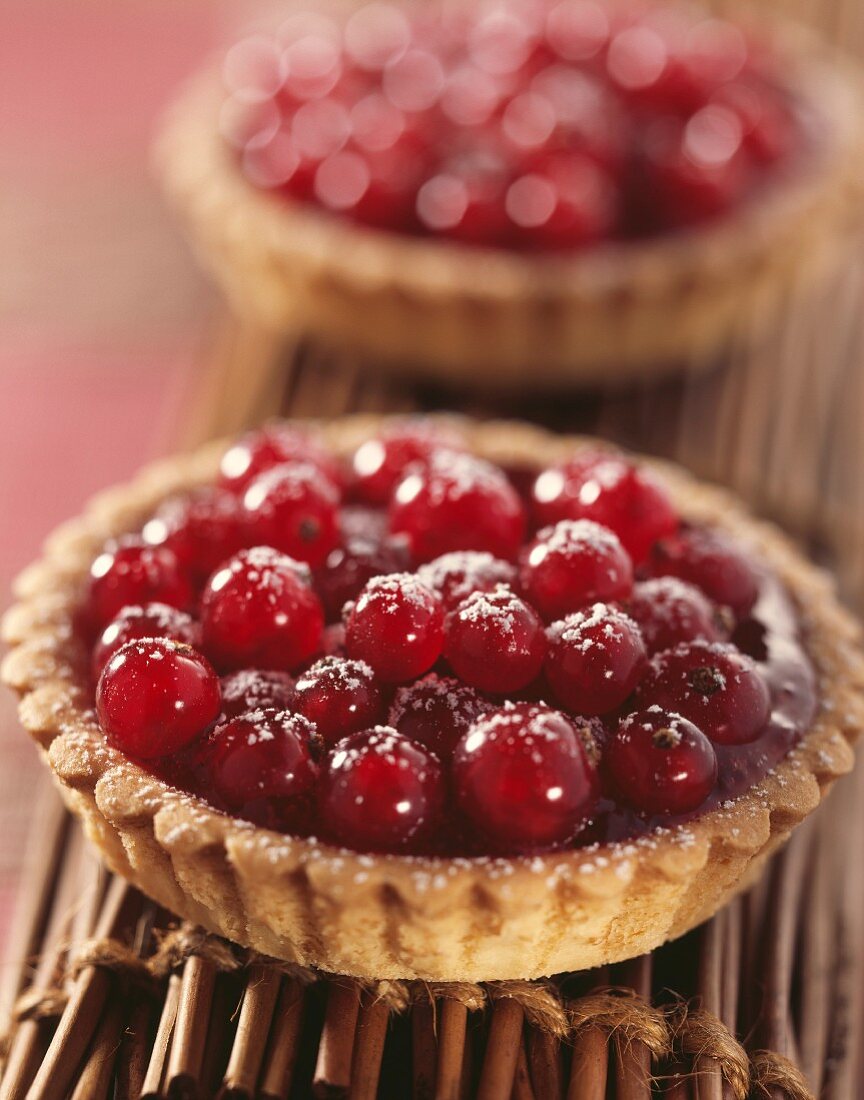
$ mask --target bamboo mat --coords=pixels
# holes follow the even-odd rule
[[[363,985],[249,958],[191,928],[173,928],[170,916],[102,870],[49,790],[33,813],[37,823],[0,992],[0,1016],[14,1021],[6,1031],[0,1100],[91,1100],[148,1097],[310,1097],[566,1100],[743,1100],[747,1096],[852,1100],[861,1093],[864,999],[864,866],[856,855],[864,824],[864,773],[842,782],[813,822],[800,829],[760,885],[695,933],[642,959],[596,973],[560,976],[551,983],[494,983],[485,987]],[[745,338],[712,373],[612,395],[586,393],[539,401],[474,390],[468,396],[397,384],[343,358],[267,336],[227,318],[218,334],[180,445],[238,430],[278,411],[296,416],[332,416],[351,411],[409,411],[454,407],[475,415],[520,415],[566,431],[592,431],[636,448],[679,459],[702,475],[733,485],[761,511],[778,519],[837,572],[849,601],[864,607],[864,377],[862,353],[862,270],[844,270],[819,300],[790,302],[786,327],[757,344]]]

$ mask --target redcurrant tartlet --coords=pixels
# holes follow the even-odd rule
[[[152,468],[133,484],[106,494],[51,539],[46,556],[18,581],[19,604],[7,615],[5,680],[21,694],[21,718],[42,749],[68,802],[111,866],[172,911],[270,955],[360,976],[476,980],[527,977],[589,967],[636,955],[704,920],[746,883],[852,760],[850,745],[864,724],[864,670],[856,627],[837,603],[826,580],[773,529],[755,521],[724,493],[696,483],[680,470],[518,424],[355,418],[316,427],[280,423]]]
[[[667,0],[611,4],[590,0],[488,0],[472,5],[373,3],[292,14],[270,34],[256,33],[231,48],[221,71],[202,76],[178,105],[161,145],[163,171],[203,257],[242,312],[273,329],[302,330],[383,364],[499,385],[621,380],[708,363],[732,333],[749,331],[768,318],[792,280],[799,286],[839,253],[860,186],[862,134],[858,76],[792,27],[732,23]]]

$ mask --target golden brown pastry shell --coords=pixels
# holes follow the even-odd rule
[[[465,385],[556,387],[572,383],[614,385],[664,373],[708,367],[734,338],[753,338],[777,316],[788,296],[816,282],[848,250],[850,232],[861,220],[864,98],[857,73],[839,58],[819,50],[810,36],[784,27],[785,75],[815,118],[816,144],[782,177],[715,224],[649,241],[604,245],[567,257],[467,247],[440,239],[414,237],[366,228],[249,184],[219,132],[218,116],[225,95],[217,69],[203,74],[192,83],[171,112],[157,149],[158,168],[203,265],[212,272],[239,315],[274,333],[312,336],[393,372],[417,373]]]
[[[165,495],[213,477],[222,447],[216,444],[188,457],[179,457],[147,468],[135,481],[97,496],[83,515],[58,529],[48,541],[44,557],[18,578],[18,603],[5,617],[4,632],[10,647],[2,678],[21,695],[20,717],[49,764],[69,808],[77,815],[109,866],[173,912],[268,955],[362,977],[461,980],[525,978],[591,967],[639,955],[701,923],[757,876],[770,855],[818,804],[831,783],[853,765],[851,745],[864,725],[864,672],[858,626],[840,606],[825,575],[804,560],[777,530],[752,518],[732,497],[666,464],[653,463],[686,518],[726,529],[769,563],[789,588],[800,610],[809,651],[817,671],[821,703],[811,730],[777,769],[739,799],[688,824],[632,841],[512,859],[454,859],[365,855],[275,833],[229,817],[155,779],[106,743],[93,714],[85,653],[73,630],[73,617],[90,561],[106,538],[134,527]],[[584,445],[584,440],[551,435],[516,422],[461,424],[477,452],[499,462],[544,465]],[[321,426],[329,443],[344,454],[380,426],[378,418],[352,417]]]

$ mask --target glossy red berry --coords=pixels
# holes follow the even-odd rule
[[[222,704],[222,713],[225,719],[232,719],[248,712],[260,710],[288,710],[292,699],[295,680],[289,673],[271,670],[249,669],[240,669],[221,678]]]
[[[625,717],[606,746],[604,763],[616,795],[637,812],[648,815],[679,815],[696,811],[712,793],[717,777],[717,759],[710,741],[696,725],[679,715],[656,706]]]
[[[315,583],[329,621],[334,621],[340,618],[346,603],[356,599],[366,584],[374,577],[405,571],[410,563],[407,547],[403,541],[397,538],[372,539],[363,535],[343,537],[343,542],[329,553],[323,565],[316,573]]]
[[[703,528],[688,528],[675,537],[665,539],[656,545],[648,564],[653,576],[672,575],[690,583],[703,591],[715,604],[730,607],[737,617],[744,618],[752,609],[759,595],[758,577],[746,554],[721,533]]]
[[[528,599],[547,620],[556,619],[595,602],[620,600],[628,595],[634,582],[632,564],[617,535],[589,520],[564,520],[550,528],[545,528],[522,553],[520,575],[522,589]]]
[[[215,487],[204,487],[187,495],[173,498],[165,502],[143,528],[143,536],[148,543],[169,548],[196,583],[202,584],[213,570],[243,546],[244,534],[241,509],[236,496],[229,491]]]
[[[366,585],[348,614],[346,625],[346,647],[350,657],[366,662],[383,681],[396,683],[414,679],[430,669],[440,656],[444,638],[444,615],[440,599],[412,574],[393,574],[388,576],[375,578]]]
[[[575,613],[551,625],[548,630],[549,648],[544,667],[546,678],[556,699],[571,712],[586,715],[602,715],[619,707],[635,688],[644,671],[647,654],[639,628],[625,613],[599,602],[586,611]]]
[[[254,547],[237,554],[212,575],[204,589],[201,602],[201,615],[205,650],[217,666],[224,670],[252,667],[287,670],[297,668],[316,653],[321,640],[324,616],[319,600],[312,588],[307,567],[269,547]]]
[[[480,834],[488,845],[501,854],[525,853],[566,843],[578,832],[592,812],[597,795],[596,776],[582,741],[566,716],[543,705],[510,704],[484,715],[467,730],[454,751],[452,774],[457,803],[470,828]]]
[[[218,717],[221,702],[218,677],[205,657],[191,647],[167,640],[145,638],[128,642],[112,655],[101,674],[96,693],[97,714],[103,730],[122,751],[133,757],[147,760],[172,754],[190,743],[203,733]]]
[[[547,647],[543,624],[535,609],[502,584],[489,593],[478,592],[462,601],[447,617],[444,655],[458,677],[475,688],[492,693],[516,692],[531,683],[541,670]]]
[[[188,575],[173,551],[165,547],[148,545],[140,536],[129,535],[108,544],[90,567],[87,598],[88,616],[94,628],[102,629],[116,617],[124,607],[152,603],[162,603],[183,610],[191,607],[194,600],[193,589]]]
[[[285,830],[296,829],[309,820],[309,798],[318,779],[319,744],[314,725],[300,715],[274,709],[259,709],[233,718],[213,730],[202,749],[203,793],[211,798],[218,807],[266,827]]]
[[[682,715],[697,725],[711,740],[721,744],[740,745],[754,741],[764,729],[770,716],[771,702],[768,687],[755,662],[729,645],[696,640],[656,655],[638,689],[637,696],[643,707],[653,703]]]
[[[398,688],[389,712],[388,723],[401,733],[431,750],[442,761],[449,761],[456,744],[472,723],[493,706],[473,688],[452,677],[440,677],[433,673],[412,684]]]
[[[722,617],[719,611],[701,591],[693,585],[674,577],[667,576],[647,580],[636,583],[630,596],[624,603],[625,611],[639,626],[649,654],[674,647],[680,643],[700,639],[717,642],[723,638]]]
[[[388,504],[394,490],[410,465],[417,463],[426,464],[433,453],[441,449],[460,450],[463,446],[462,438],[454,428],[421,419],[396,422],[376,436],[360,445],[353,455],[351,465],[352,479],[351,486],[353,495],[359,500],[371,505],[384,506]]]
[[[518,495],[503,473],[491,464],[472,456],[450,452],[440,452],[432,456],[426,467],[408,473],[396,488],[390,508],[391,531],[405,534],[416,562],[427,562],[451,551],[464,550],[486,551],[505,560],[514,560],[526,529],[524,510]]]
[[[201,641],[200,625],[188,614],[162,603],[150,603],[142,606],[136,605],[123,608],[115,619],[106,626],[94,646],[91,663],[93,679],[97,681],[107,661],[126,642],[145,637],[166,639],[199,648]]]
[[[441,597],[446,611],[451,611],[474,592],[491,592],[500,584],[515,586],[518,572],[511,563],[497,558],[485,551],[453,551],[420,566],[417,571],[418,578]]]
[[[381,720],[384,701],[381,689],[371,668],[362,661],[333,657],[324,657],[316,662],[298,678],[292,700],[292,709],[313,722],[319,734],[327,744],[332,744],[348,735],[372,727]]]
[[[325,761],[318,810],[327,836],[334,841],[360,851],[394,852],[414,847],[433,835],[441,819],[444,797],[444,783],[440,765],[434,754],[387,726],[356,733],[338,743]]]
[[[243,499],[243,509],[248,541],[256,545],[269,545],[314,568],[321,565],[339,540],[338,508],[339,493],[336,487],[320,469],[308,463],[287,463],[271,468],[256,477],[246,489]]]
[[[338,485],[341,481],[341,472],[338,462],[312,433],[289,425],[276,423],[247,434],[225,452],[220,463],[220,484],[236,493],[242,492],[261,473],[275,466],[288,462],[308,463],[320,469],[333,482]]]
[[[539,525],[552,525],[563,519],[590,519],[614,531],[636,565],[643,561],[656,541],[673,533],[678,527],[678,515],[666,491],[649,472],[614,454],[584,454],[576,457],[567,463],[545,470],[538,476],[533,489],[533,512]]]

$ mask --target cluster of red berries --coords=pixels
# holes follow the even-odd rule
[[[417,9],[376,1],[354,11],[342,26],[319,13],[293,15],[272,38],[256,35],[237,44],[227,57],[224,76],[231,92],[222,112],[222,129],[250,182],[371,226],[420,235],[439,235],[469,244],[530,250],[573,250],[601,241],[664,232],[720,216],[749,196],[793,159],[804,143],[796,108],[778,76],[776,58],[750,42],[734,24],[668,7],[623,6],[614,12],[597,0],[496,0],[482,4]]]
[[[86,610],[93,636],[92,663],[99,720],[117,747],[227,812],[285,831],[314,835],[365,850],[523,852],[571,843],[592,818],[602,797],[646,818],[680,816],[700,809],[715,789],[720,748],[754,743],[770,723],[771,693],[759,665],[729,641],[736,623],[746,621],[759,595],[759,582],[746,557],[717,533],[682,525],[665,490],[650,472],[611,452],[584,451],[528,480],[471,454],[456,431],[423,420],[393,422],[342,465],[308,432],[278,424],[244,437],[223,456],[219,482],[165,502],[137,533],[109,544],[92,564]]]

